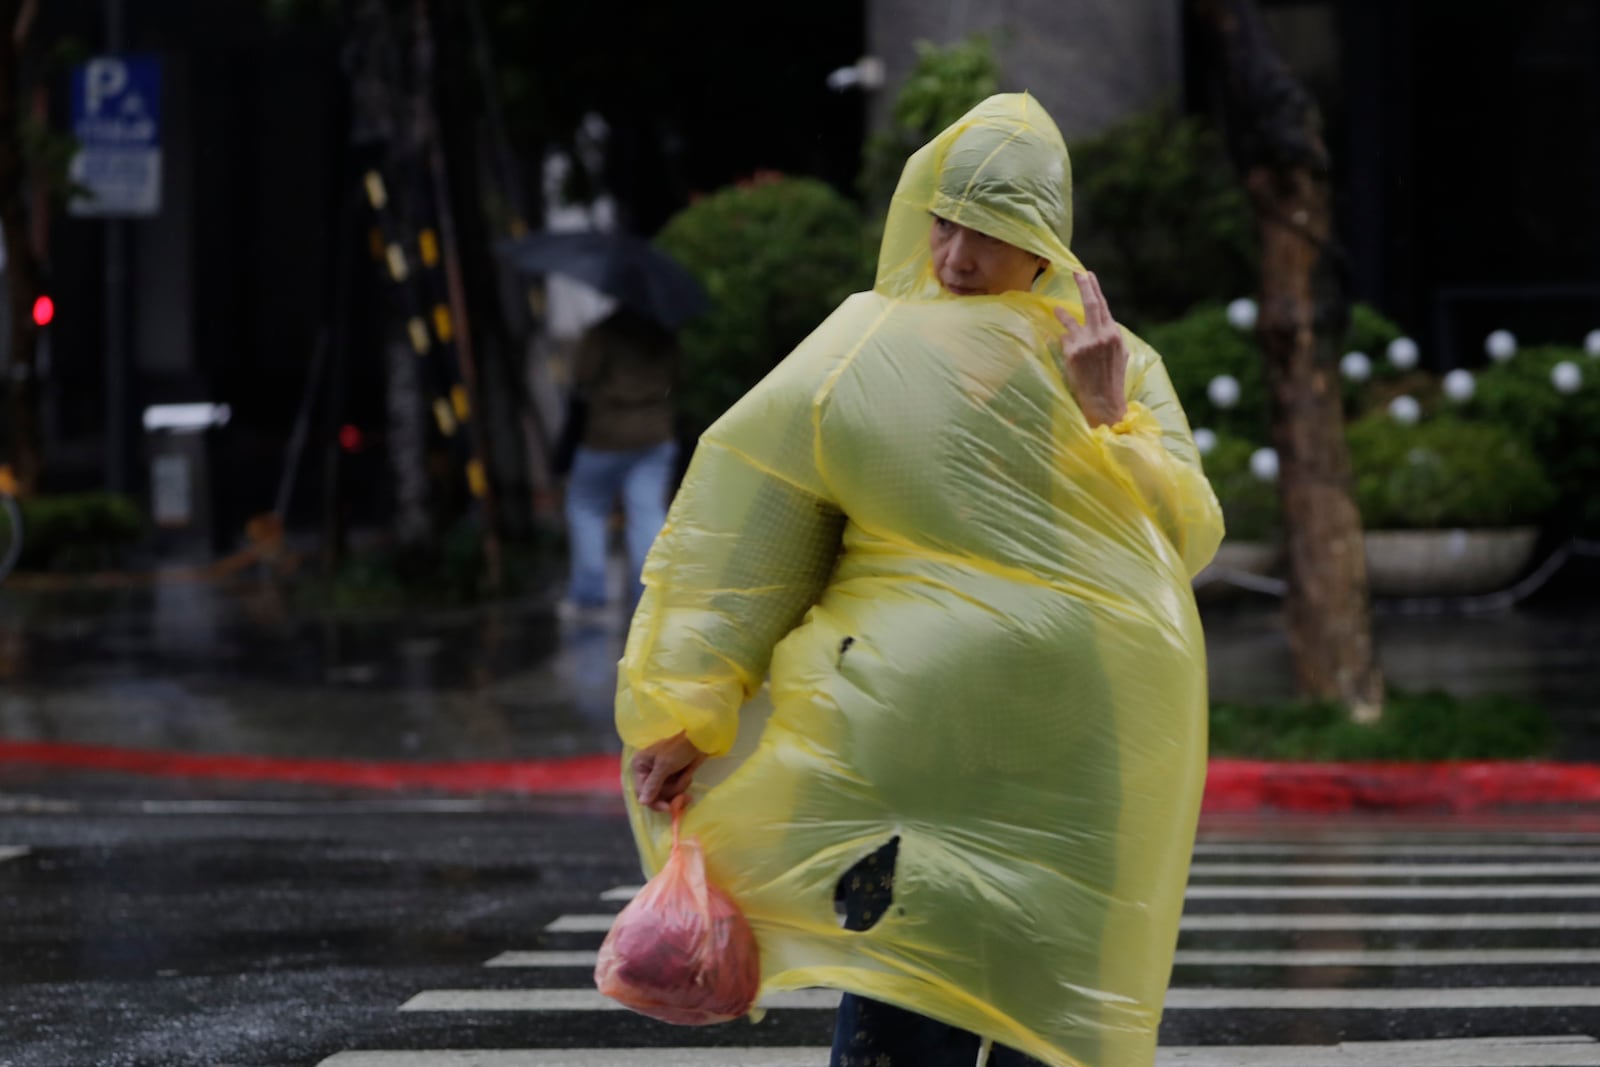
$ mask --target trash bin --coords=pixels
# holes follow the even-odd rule
[[[146,408],[142,415],[149,468],[149,512],[154,528],[155,548],[160,559],[171,561],[209,560],[215,552],[215,513],[212,490],[212,448],[216,431],[227,424],[232,414],[227,404],[188,403],[156,405]]]

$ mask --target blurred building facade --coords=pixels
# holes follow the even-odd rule
[[[337,49],[331,35],[272,22],[257,0],[107,0],[96,3],[42,4],[36,39],[88,56],[112,53],[154,57],[160,64],[161,153],[160,209],[148,218],[104,219],[49,212],[45,254],[58,311],[51,329],[46,408],[49,443],[46,488],[108,487],[143,495],[148,481],[140,415],[148,406],[181,402],[226,402],[233,416],[220,435],[207,491],[216,499],[220,522],[241,526],[243,516],[268,510],[319,329],[328,321],[335,246],[336,182],[346,128]],[[51,66],[40,73],[54,128],[70,129],[70,68]]]
[[[1318,99],[1335,172],[1335,220],[1347,252],[1352,295],[1374,303],[1424,342],[1424,358],[1440,370],[1482,361],[1482,338],[1493,329],[1508,328],[1526,341],[1577,343],[1600,322],[1600,7],[1587,0],[1260,0],[1269,28],[1284,59]],[[1128,115],[1169,101],[1192,111],[1211,111],[1213,95],[1200,37],[1181,0],[944,0],[869,0],[868,43],[888,74],[873,111],[878,122],[913,61],[912,41],[922,38],[948,44],[974,32],[990,35],[1002,63],[1002,89],[1032,91],[1058,120],[1068,141],[1100,132]]]

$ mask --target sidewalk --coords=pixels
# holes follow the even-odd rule
[[[616,796],[620,779],[610,708],[623,624],[573,626],[559,623],[549,599],[447,611],[306,616],[262,588],[186,583],[119,590],[31,592],[0,590],[0,792],[65,773],[369,789],[516,795],[578,794]],[[1560,604],[1493,617],[1378,619],[1379,644],[1391,684],[1410,689],[1443,688],[1465,694],[1503,690],[1550,706],[1562,732],[1555,762],[1457,765],[1312,765],[1213,760],[1206,796],[1207,811],[1468,810],[1511,805],[1595,803],[1600,795],[1600,661],[1600,609]],[[1288,653],[1274,611],[1249,603],[1206,613],[1214,699],[1272,700],[1289,694]]]

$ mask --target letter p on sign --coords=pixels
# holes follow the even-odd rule
[[[86,66],[85,86],[86,94],[86,110],[89,115],[98,115],[104,102],[119,95],[128,88],[129,76],[127,65],[119,59],[102,57],[89,61]]]

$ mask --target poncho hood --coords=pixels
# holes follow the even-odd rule
[[[934,299],[945,295],[934,275],[927,239],[931,216],[938,216],[999,239],[1048,260],[1051,266],[1034,284],[1033,293],[1052,299],[1077,302],[1078,295],[1073,273],[1084,268],[1070,249],[1073,227],[1071,166],[1067,148],[1056,124],[1030,94],[997,94],[981,103],[909,159],[890,203],[874,291],[899,298]]]

